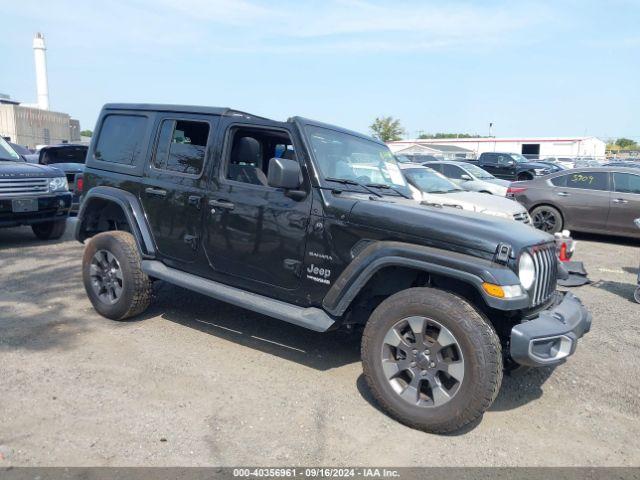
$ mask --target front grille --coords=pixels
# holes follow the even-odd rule
[[[531,290],[532,306],[536,306],[541,304],[548,300],[554,293],[556,288],[557,272],[557,262],[555,244],[548,244],[546,245],[536,246],[531,249],[532,256],[536,272],[536,279]]]
[[[0,181],[0,197],[11,197],[22,196],[39,195],[44,193],[48,193],[49,189],[48,182],[50,181],[46,178],[14,178],[10,179],[2,178]]]
[[[530,224],[531,220],[529,214],[526,212],[520,212],[522,213],[517,213],[513,215],[513,220],[521,222],[525,224]]]

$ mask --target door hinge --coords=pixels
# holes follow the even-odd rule
[[[186,244],[190,245],[193,250],[197,250],[198,246],[198,236],[186,234],[183,239]]]
[[[291,271],[295,274],[296,278],[301,276],[301,272],[302,262],[294,259],[285,259],[283,263],[284,263],[284,268],[287,270]]]

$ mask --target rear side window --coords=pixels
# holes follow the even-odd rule
[[[621,193],[627,193],[640,194],[640,176],[632,174],[626,173],[617,173],[617,172],[613,174],[614,180],[615,191]]]
[[[566,187],[567,177],[569,176],[565,175],[563,175],[550,179],[551,183],[555,186],[564,187]]]
[[[162,122],[153,164],[156,169],[167,170],[188,175],[198,175],[202,172],[210,127],[208,122],[180,120],[171,120],[167,119]]]
[[[490,164],[497,164],[497,159],[495,154],[481,154],[480,159],[483,163]]]
[[[101,161],[127,165],[133,165],[139,163],[139,158],[144,145],[145,136],[148,118],[144,116],[110,114],[104,118],[95,149],[95,158]]]
[[[594,190],[601,190],[605,191],[608,190],[608,178],[609,174],[606,172],[578,172],[567,175],[567,182],[566,186],[569,188],[576,188]]]

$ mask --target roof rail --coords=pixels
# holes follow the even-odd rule
[[[273,121],[273,120],[268,118],[256,115],[255,115],[245,112],[233,109],[226,109],[222,115],[225,116],[239,116],[247,118],[262,119],[262,120]]]

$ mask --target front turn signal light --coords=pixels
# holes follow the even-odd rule
[[[524,296],[525,294],[522,289],[520,285],[514,285],[502,286],[484,282],[482,285],[484,291],[489,295],[493,297],[500,298],[504,298],[509,299]]]

